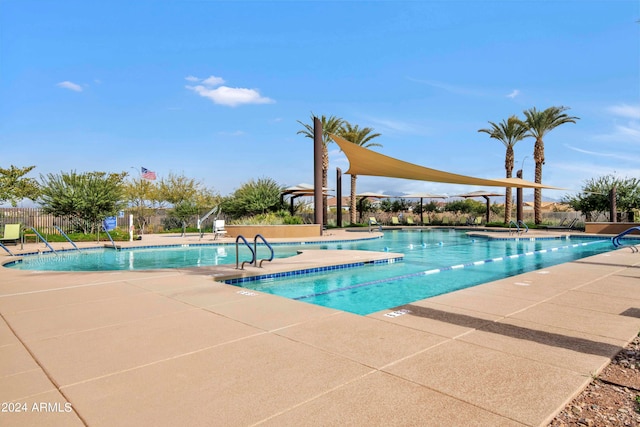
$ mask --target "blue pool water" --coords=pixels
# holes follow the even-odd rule
[[[405,253],[404,261],[390,264],[370,264],[348,270],[321,272],[300,276],[233,283],[243,287],[363,315],[409,303],[414,301],[530,271],[613,250],[611,239],[588,239],[488,240],[468,237],[464,232],[441,230],[432,230],[427,232],[385,232],[385,238],[376,241],[337,245],[345,249],[363,249]],[[331,248],[328,244],[321,247]]]
[[[469,237],[464,231],[434,229],[409,231],[386,231],[383,238],[318,244],[274,245],[275,257],[293,256],[301,249],[351,249],[394,252],[406,254],[402,262],[370,264],[337,271],[326,271],[283,278],[248,281],[234,284],[242,287],[283,296],[301,301],[330,307],[363,315],[486,282],[613,250],[611,239],[576,238],[566,239],[547,239],[491,240]],[[147,270],[161,268],[180,268],[236,263],[235,245],[219,245],[197,244],[116,251],[109,249],[101,249],[63,252],[56,255],[29,256],[7,267],[28,270],[63,271]],[[267,247],[258,246],[258,258],[268,258]],[[240,261],[251,259],[248,250],[240,252]]]

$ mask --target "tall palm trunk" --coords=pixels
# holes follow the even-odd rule
[[[511,221],[512,199],[512,187],[505,187],[505,208],[504,221],[506,225]],[[508,145],[506,151],[505,162],[506,178],[511,178],[514,165],[514,153],[512,145]]]
[[[542,167],[545,161],[544,154],[544,144],[542,138],[537,138],[534,147],[535,175],[535,183],[542,183]],[[542,200],[541,189],[537,188],[534,191],[534,218],[535,224],[540,224],[542,221],[542,214],[541,210],[542,204]]]
[[[351,175],[351,182],[350,205],[350,223],[355,225],[357,218],[356,195],[356,185],[357,175]]]

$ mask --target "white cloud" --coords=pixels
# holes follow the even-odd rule
[[[613,131],[607,134],[594,135],[595,140],[616,142],[617,143],[635,144],[640,142],[640,105],[635,105],[621,104],[608,107],[606,110],[617,118],[627,119],[627,122],[623,124],[617,123],[617,121],[614,117]]]
[[[225,80],[219,77],[213,76],[211,76],[206,79],[204,79],[201,83],[207,86],[218,86],[226,82],[225,81]]]
[[[635,158],[634,156],[630,156],[628,153],[620,154],[609,152],[610,153],[604,152],[599,152],[586,150],[566,144],[563,144],[568,148],[574,151],[585,154],[600,157],[606,157],[611,158],[628,161],[635,161],[640,162],[640,158]]]
[[[471,89],[466,87],[453,85],[448,83],[433,80],[417,79],[409,77],[408,80],[418,83],[424,84],[451,93],[462,95],[481,96],[485,96],[486,94],[482,92],[475,89]]]
[[[632,105],[622,104],[620,105],[612,106],[607,108],[608,111],[614,115],[632,119],[640,120],[640,105]]]
[[[56,86],[70,90],[74,91],[79,92],[83,91],[83,88],[79,85],[69,81],[62,81],[64,82],[57,83],[57,85]]]
[[[219,86],[226,81],[220,77],[212,76],[205,79],[200,79],[190,76],[185,79],[191,82],[200,82],[200,84],[193,86],[187,85],[186,88],[193,91],[201,96],[209,99],[216,104],[229,106],[233,107],[244,104],[263,104],[274,103],[275,101],[267,97],[262,97],[257,90],[245,88],[234,88],[226,86]]]
[[[515,88],[512,92],[505,96],[512,99],[519,95],[520,93],[520,91],[516,89]]]

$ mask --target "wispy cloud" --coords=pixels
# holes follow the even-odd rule
[[[189,76],[184,79],[190,82],[199,84],[194,86],[188,85],[185,87],[201,96],[209,99],[216,104],[234,107],[243,104],[268,104],[276,102],[268,97],[263,97],[257,90],[245,88],[234,88],[226,86],[219,86],[225,82],[221,77],[211,76],[205,79],[200,79],[193,76]]]
[[[409,77],[408,76],[408,80],[418,83],[426,85],[439,89],[443,90],[450,93],[462,95],[483,96],[486,94],[484,92],[462,86],[453,85],[448,83],[433,80],[417,79]]]
[[[626,153],[624,154],[620,154],[612,152],[599,152],[587,150],[576,147],[566,144],[563,145],[571,150],[584,154],[599,157],[603,157],[623,160],[628,161],[640,161],[640,158],[634,159],[635,158]]]
[[[619,104],[607,107],[605,111],[614,116],[614,123],[612,133],[596,135],[593,139],[604,141],[611,141],[621,143],[636,143],[640,142],[640,105]],[[618,123],[618,119],[627,122],[622,124]]]
[[[427,129],[423,125],[419,125],[412,123],[388,118],[384,118],[368,116],[362,116],[365,121],[371,123],[366,125],[374,128],[374,131],[383,134],[391,134],[395,133],[421,135],[425,135],[429,133]]]
[[[218,135],[225,136],[231,136],[233,137],[242,136],[246,134],[246,132],[239,130],[235,130],[237,131],[224,131],[218,132]]]
[[[516,97],[520,94],[520,91],[516,89],[515,89],[505,97],[510,98],[512,99]]]
[[[62,81],[64,82],[57,83],[56,86],[66,89],[78,92],[84,91],[83,90],[82,86],[79,85],[70,81]]]
[[[640,120],[640,105],[634,105],[622,104],[608,107],[607,111],[616,116],[637,120]]]

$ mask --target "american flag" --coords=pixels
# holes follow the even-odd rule
[[[145,168],[146,167],[141,167],[141,174],[142,178],[150,180],[156,180],[156,173]]]

